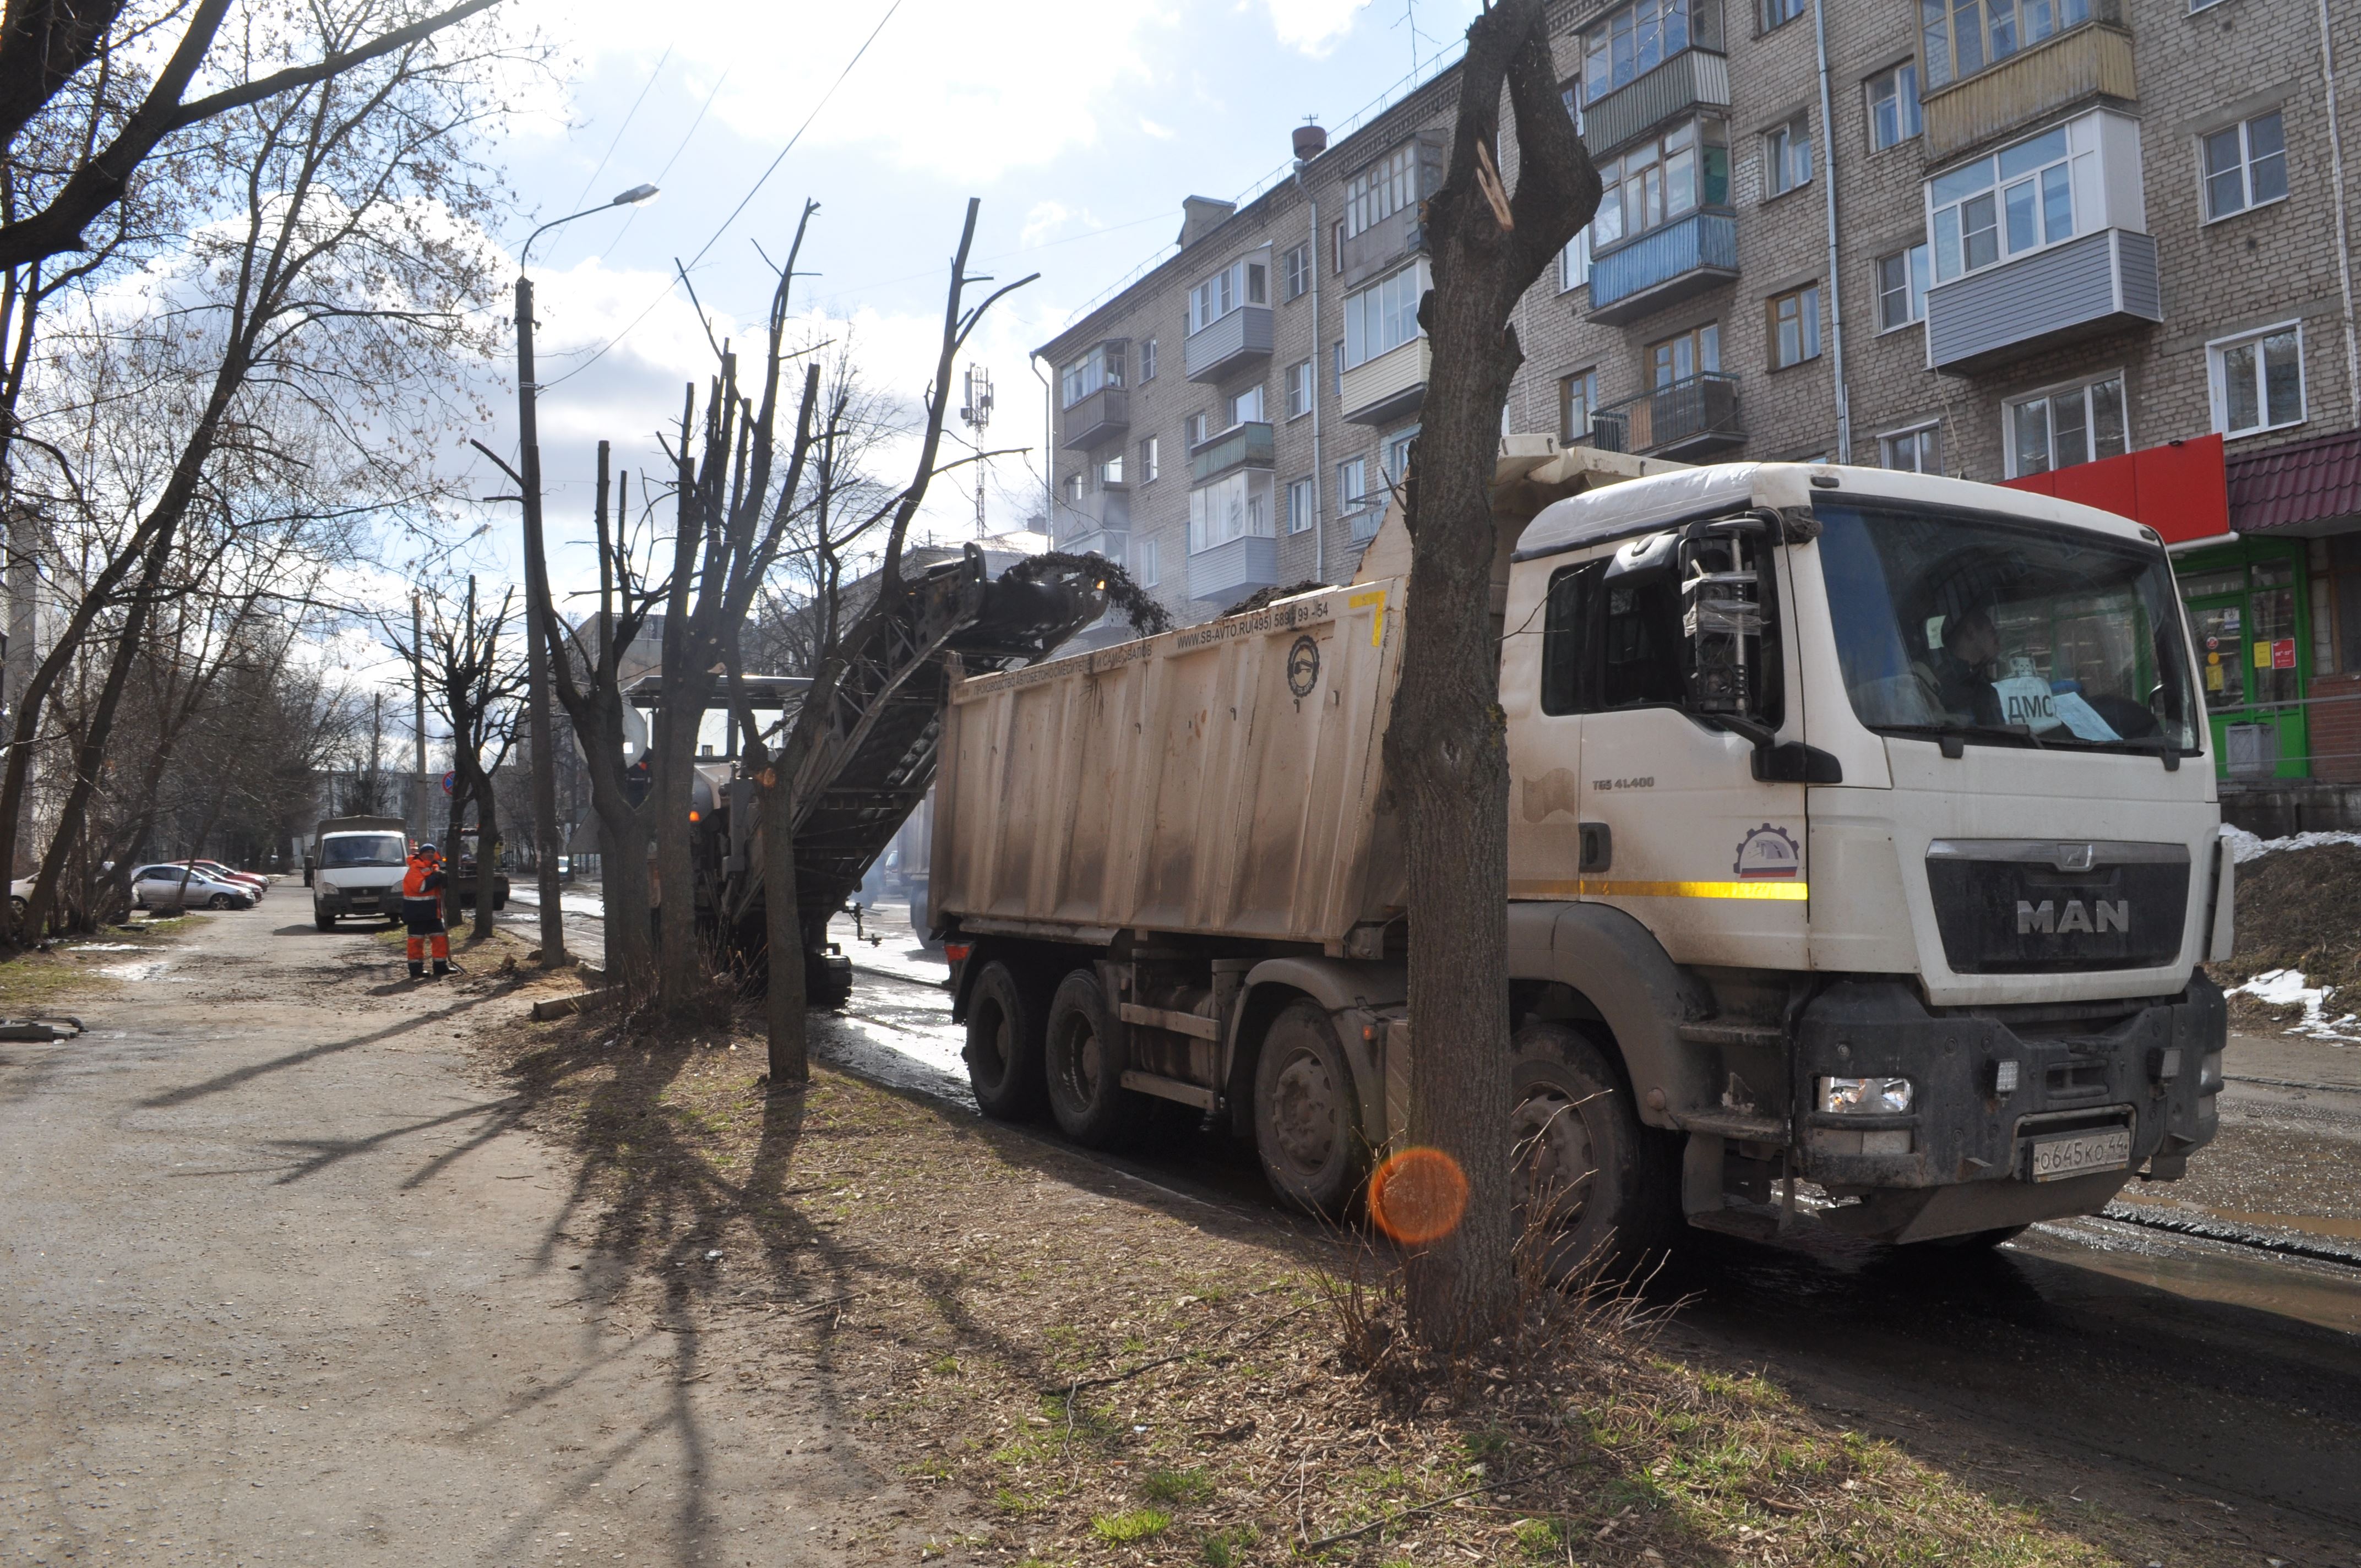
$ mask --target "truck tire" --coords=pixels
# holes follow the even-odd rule
[[[1542,1251],[1549,1277],[1564,1280],[1592,1266],[1611,1273],[1627,1269],[1666,1245],[1677,1200],[1677,1186],[1666,1141],[1640,1124],[1628,1086],[1605,1054],[1585,1036],[1563,1025],[1535,1022],[1519,1030],[1511,1042],[1516,1062],[1511,1081],[1512,1192],[1520,1232],[1540,1225],[1549,1231]]]
[[[1368,1145],[1362,1127],[1356,1081],[1325,1010],[1306,998],[1286,1005],[1268,1027],[1257,1059],[1253,1112],[1256,1147],[1271,1190],[1286,1201],[1318,1215],[1337,1219],[1357,1192],[1367,1171]]]
[[[967,1040],[962,1053],[978,1106],[986,1116],[1004,1123],[1037,1119],[1047,1099],[1042,1063],[1045,1005],[1038,986],[1027,984],[1004,963],[994,960],[985,965],[974,983],[968,1004]]]
[[[1057,988],[1047,1014],[1043,1061],[1048,1098],[1056,1124],[1070,1137],[1090,1148],[1111,1148],[1136,1137],[1145,1112],[1145,1097],[1122,1086],[1121,1078],[1128,1060],[1127,1041],[1093,973],[1081,969],[1069,973]]]
[[[315,927],[322,932],[330,932],[335,928],[336,919],[334,915],[315,907],[314,914]]]

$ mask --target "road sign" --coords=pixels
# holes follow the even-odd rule
[[[441,787],[445,796],[456,795],[456,772],[446,772],[442,777]]]

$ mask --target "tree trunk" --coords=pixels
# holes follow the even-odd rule
[[[1405,1299],[1413,1332],[1431,1348],[1458,1352],[1502,1329],[1513,1306],[1509,1001],[1505,976],[1508,768],[1489,595],[1497,532],[1489,499],[1506,392],[1522,357],[1509,316],[1524,291],[1597,207],[1600,185],[1559,97],[1548,47],[1543,0],[1502,0],[1470,26],[1449,172],[1424,215],[1435,281],[1421,310],[1433,360],[1406,493],[1412,549],[1400,680],[1385,745],[1387,773],[1401,811],[1407,874],[1411,1137],[1451,1157],[1467,1179],[1467,1204],[1457,1228],[1408,1258]],[[1515,107],[1520,182],[1510,200],[1499,172],[1499,105],[1504,81]]]
[[[767,956],[766,1015],[770,1082],[774,1089],[809,1080],[805,937],[801,926],[793,839],[793,785],[796,752],[783,748],[768,775],[770,782],[761,792],[763,856]]]
[[[477,872],[475,882],[475,911],[473,936],[478,940],[489,939],[495,932],[494,904],[497,889],[498,870],[497,806],[489,777],[481,777],[474,792],[477,803],[478,828]]]

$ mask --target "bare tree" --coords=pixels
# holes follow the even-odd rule
[[[1490,495],[1505,397],[1522,356],[1510,316],[1519,300],[1598,205],[1601,183],[1562,101],[1548,44],[1544,0],[1499,0],[1470,26],[1447,179],[1426,204],[1422,223],[1433,260],[1433,284],[1419,312],[1433,345],[1433,367],[1405,497],[1412,547],[1401,676],[1384,747],[1387,775],[1402,806],[1409,908],[1408,1006],[1417,1042],[1411,1070],[1411,1137],[1455,1159],[1467,1180],[1466,1208],[1457,1227],[1409,1259],[1405,1300],[1413,1330],[1428,1345],[1453,1350],[1490,1337],[1513,1306],[1506,945],[1508,768],[1488,598],[1496,533]],[[1516,190],[1504,189],[1499,120],[1503,85],[1514,114]]]
[[[388,640],[425,686],[429,706],[450,729],[454,779],[445,859],[456,870],[467,805],[476,806],[475,937],[485,939],[492,935],[499,812],[492,778],[516,739],[517,703],[524,680],[518,650],[502,646],[514,592],[505,590],[496,609],[479,615],[477,577],[468,576],[463,605],[455,616],[442,593],[434,594],[419,641],[404,641],[397,620],[388,623]],[[445,883],[446,920],[457,923],[464,889],[456,873]]]

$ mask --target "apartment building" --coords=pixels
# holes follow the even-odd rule
[[[1507,423],[1574,442],[1691,461],[1811,458],[1916,468],[2107,499],[2158,527],[2178,551],[2226,765],[2251,782],[2361,781],[2361,356],[2356,335],[2352,159],[2361,159],[2361,78],[2338,75],[2361,55],[2361,5],[2304,0],[1579,0],[1552,8],[1552,42],[1567,104],[1608,185],[1598,214],[1516,311],[1526,362],[1511,390]],[[1054,378],[1056,538],[1122,559],[1184,620],[1210,617],[1257,587],[1349,574],[1416,433],[1429,357],[1414,315],[1428,277],[1417,213],[1442,176],[1458,81],[1448,70],[1336,138],[1300,126],[1294,173],[1238,204],[1188,197],[1177,252],[1077,318],[1039,353]]]

